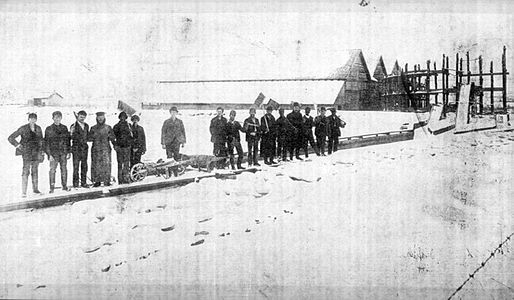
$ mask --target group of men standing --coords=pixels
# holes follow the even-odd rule
[[[260,141],[260,152],[265,164],[276,164],[275,158],[285,161],[294,157],[301,161],[300,150],[304,150],[305,157],[308,157],[308,143],[318,156],[325,155],[325,145],[328,138],[328,154],[337,151],[338,141],[341,134],[340,128],[345,126],[345,122],[337,116],[335,108],[330,108],[332,115],[326,116],[326,107],[320,107],[319,114],[315,119],[310,114],[310,107],[305,108],[305,113],[302,117],[299,104],[295,102],[293,106],[293,111],[285,117],[283,108],[279,108],[279,116],[276,120],[272,114],[274,109],[270,106],[266,108],[266,114],[259,120],[256,116],[256,108],[250,108],[249,117],[244,120],[243,125],[235,120],[236,113],[233,109],[229,115],[229,121],[223,115],[224,111],[222,107],[217,108],[217,115],[211,121],[210,125],[211,141],[213,145],[213,155],[220,157],[229,157],[232,169],[242,169],[243,151],[241,145],[240,132],[245,133],[248,150],[248,165],[261,166],[258,162],[259,143]],[[237,150],[238,156],[236,164],[233,150]]]
[[[55,191],[55,176],[58,165],[60,169],[62,190],[68,191],[67,180],[67,160],[72,157],[73,163],[73,187],[90,187],[87,183],[88,157],[89,143],[92,143],[91,150],[91,179],[93,186],[110,185],[111,179],[111,152],[113,146],[117,154],[118,168],[118,183],[128,183],[130,166],[139,162],[146,151],[146,141],[144,129],[138,124],[139,116],[135,115],[131,117],[132,125],[127,122],[128,115],[124,112],[119,113],[119,121],[113,128],[105,123],[105,113],[101,112],[96,113],[96,124],[90,128],[85,121],[87,113],[81,110],[76,116],[76,120],[69,128],[61,123],[63,114],[59,111],[54,111],[52,115],[53,123],[45,129],[44,136],[41,128],[36,124],[37,116],[34,112],[28,115],[28,124],[22,126],[10,135],[8,140],[16,149],[16,155],[21,155],[23,160],[22,177],[22,197],[26,197],[28,182],[28,175],[31,174],[33,194],[40,194],[38,187],[38,169],[39,163],[43,162],[45,153],[48,158],[50,166],[49,176],[50,194]],[[21,137],[19,142],[17,137]]]

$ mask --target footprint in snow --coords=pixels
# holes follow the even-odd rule
[[[212,217],[208,218],[198,221],[198,223],[201,223],[206,222],[212,219]]]
[[[108,272],[110,270],[111,266],[112,265],[108,265],[107,267],[101,269],[102,272]]]
[[[196,246],[204,243],[204,239],[200,239],[202,240],[198,240],[198,241],[191,244],[191,246]]]
[[[175,229],[175,225],[172,225],[172,226],[161,228],[161,231],[166,232],[171,231]]]
[[[223,233],[218,236],[222,237],[229,236],[230,234],[230,232],[226,232],[228,233]]]
[[[252,231],[250,229],[246,229],[245,232],[247,233]]]
[[[210,233],[207,231],[197,231],[199,232],[195,232],[194,236],[203,235],[207,235]]]
[[[289,214],[293,214],[293,212],[292,211],[284,210],[283,209],[284,213]]]
[[[42,288],[46,288],[46,285],[40,285],[36,287],[35,290]]]

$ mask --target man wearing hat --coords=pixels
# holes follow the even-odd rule
[[[186,136],[184,126],[182,121],[176,117],[178,111],[177,107],[174,106],[169,109],[170,114],[170,118],[164,121],[161,131],[161,142],[162,148],[166,150],[167,158],[172,158],[177,161],[181,159],[180,154],[180,147],[183,147],[186,143]]]
[[[332,152],[336,152],[338,149],[339,138],[341,134],[340,128],[345,127],[346,123],[339,118],[336,114],[336,109],[334,108],[330,108],[331,114],[327,119],[328,133],[328,152],[329,156]]]
[[[311,108],[306,106],[305,110],[305,114],[303,117],[303,124],[304,132],[303,136],[304,140],[303,141],[303,145],[305,153],[305,157],[308,158],[308,142],[314,150],[317,156],[320,156],[320,153],[316,144],[315,143],[313,134],[312,129],[314,125],[314,121],[312,116],[309,115],[311,110]]]
[[[276,147],[276,122],[274,117],[272,114],[273,108],[269,105],[266,110],[266,114],[261,118],[261,134],[262,132],[261,139],[261,155],[264,159],[264,163],[268,165],[277,163],[273,160],[275,155]]]
[[[89,132],[88,141],[92,142],[91,153],[91,179],[93,182],[95,187],[100,186],[102,182],[106,186],[110,186],[111,174],[111,152],[112,150],[111,145],[116,146],[116,139],[112,127],[106,124],[105,112],[96,112],[96,125],[92,126]]]
[[[123,110],[119,115],[119,122],[113,127],[113,131],[116,139],[115,145],[115,149],[117,154],[118,176],[118,184],[125,184],[130,182],[129,171],[130,173],[130,164],[131,152],[133,141],[133,135],[132,130],[130,126],[127,121],[128,117],[126,113]]]
[[[276,121],[277,143],[277,157],[283,161],[288,161],[287,156],[288,150],[292,158],[293,154],[293,145],[294,131],[295,129],[284,114],[284,109],[279,107],[279,117]]]
[[[293,102],[293,111],[287,115],[287,118],[292,125],[294,126],[295,130],[293,140],[293,148],[295,155],[296,159],[302,160],[299,155],[300,148],[304,147],[303,146],[303,135],[304,131],[303,126],[303,118],[300,112],[300,107],[298,102]],[[293,158],[293,153],[291,153],[291,161]]]
[[[50,167],[49,175],[50,193],[53,193],[55,188],[55,175],[58,164],[60,168],[62,190],[68,191],[67,182],[67,161],[71,156],[70,134],[67,127],[61,123],[62,118],[62,114],[59,110],[52,113],[53,124],[46,128],[44,140],[45,144],[45,151],[48,156]]]
[[[256,109],[252,107],[249,111],[250,116],[246,119],[245,119],[243,127],[246,134],[246,139],[248,146],[248,166],[254,165],[255,166],[261,166],[258,162],[258,146],[260,130],[259,120],[255,117]]]
[[[131,161],[130,165],[132,166],[136,164],[141,162],[141,157],[145,154],[146,150],[146,139],[145,132],[143,127],[139,125],[140,117],[134,114],[131,118],[132,123],[131,128],[133,135],[133,141],[131,153]]]
[[[325,107],[321,107],[319,111],[319,115],[315,118],[314,122],[315,128],[315,133],[317,146],[320,152],[321,156],[325,156],[325,148],[326,140],[328,133],[328,122],[327,118],[325,114],[326,113],[326,109]]]
[[[240,123],[235,120],[236,115],[236,111],[232,110],[230,113],[229,118],[227,125],[227,136],[228,152],[230,159],[231,168],[234,170],[235,169],[234,154],[234,149],[236,150],[238,155],[237,164],[237,169],[245,169],[241,166],[243,158],[243,150],[240,141],[240,131],[244,130]]]
[[[211,134],[211,141],[213,144],[213,155],[217,157],[222,157],[226,156],[227,132],[226,133],[227,125],[227,119],[223,115],[224,109],[221,107],[217,107],[217,115],[211,120],[209,129]],[[218,168],[221,168],[223,166],[220,164],[218,164]]]
[[[73,163],[73,187],[76,188],[79,186],[79,180],[81,187],[87,187],[87,172],[88,166],[87,162],[88,156],[88,150],[87,137],[89,130],[89,125],[85,121],[87,114],[84,110],[80,110],[76,116],[76,122],[70,126],[71,140],[72,141],[71,148]],[[80,178],[79,175],[79,168],[80,170]]]
[[[28,176],[31,174],[33,194],[40,194],[38,187],[38,167],[40,162],[42,162],[43,154],[43,134],[40,126],[36,125],[37,119],[37,115],[31,112],[28,116],[28,123],[19,128],[8,137],[8,141],[16,148],[15,155],[18,156],[22,156],[23,163],[22,172],[22,198],[26,197],[26,193],[28,184]],[[21,136],[20,143],[16,139]]]

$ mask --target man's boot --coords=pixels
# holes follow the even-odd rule
[[[271,163],[269,164],[276,164],[278,163],[273,160],[273,156],[271,157],[269,162]]]
[[[235,164],[233,155],[231,155],[229,159],[232,171],[233,170],[235,170]]]
[[[238,157],[237,164],[237,169],[242,170],[243,170],[246,168],[242,167],[241,163],[242,165],[242,157]]]
[[[36,194],[41,194],[41,193],[38,188],[38,178],[35,174],[31,174],[32,183],[33,193]]]
[[[264,164],[269,165],[271,164],[266,156],[264,159]]]

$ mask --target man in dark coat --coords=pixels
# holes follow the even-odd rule
[[[113,127],[113,131],[116,139],[115,145],[115,149],[117,154],[118,178],[118,184],[125,184],[130,182],[129,171],[130,173],[130,164],[131,152],[133,141],[133,135],[132,130],[127,120],[128,116],[123,110],[119,115],[119,122]]]
[[[162,148],[166,150],[167,158],[172,158],[175,160],[181,160],[180,151],[180,147],[183,147],[186,143],[186,136],[184,126],[182,121],[175,116],[179,113],[177,107],[174,106],[169,109],[170,114],[170,118],[164,121],[161,131],[161,142]]]
[[[139,125],[140,117],[134,114],[131,118],[132,123],[131,128],[133,135],[133,141],[131,155],[131,166],[141,162],[141,157],[145,154],[146,150],[146,139],[145,132],[143,127]]]
[[[78,112],[76,120],[77,121],[70,126],[71,139],[72,143],[71,148],[73,163],[73,187],[76,188],[79,186],[79,180],[81,187],[87,187],[87,178],[88,162],[87,164],[88,156],[88,150],[87,137],[89,130],[89,125],[85,123],[85,119],[87,115],[83,110]],[[80,177],[79,174],[79,168],[80,170]]]
[[[22,197],[26,197],[26,193],[28,184],[28,177],[31,173],[33,194],[40,194],[38,187],[38,167],[43,157],[43,138],[42,129],[36,124],[37,116],[35,113],[30,113],[28,116],[29,123],[20,127],[8,137],[8,141],[16,148],[16,154],[17,156],[21,155],[23,160],[22,175]],[[21,136],[20,143],[16,139]]]
[[[243,150],[240,141],[240,135],[239,131],[243,131],[244,129],[238,121],[235,121],[236,111],[232,110],[229,117],[226,130],[227,134],[228,152],[230,159],[231,168],[234,170],[235,169],[234,154],[234,149],[236,150],[238,155],[237,164],[237,169],[245,169],[241,166],[243,158]]]
[[[300,148],[304,147],[303,146],[303,132],[304,134],[303,125],[303,118],[300,112],[300,107],[298,103],[294,101],[293,107],[293,111],[287,115],[287,118],[290,122],[296,129],[293,139],[293,147],[296,159],[302,160],[299,155]],[[291,159],[293,158],[291,153]]]
[[[259,120],[255,116],[256,112],[255,108],[250,108],[250,116],[246,119],[245,119],[243,127],[246,134],[246,139],[248,146],[248,166],[254,165],[255,166],[261,166],[258,162],[258,146],[260,130]]]
[[[328,130],[328,154],[332,154],[330,153],[335,152],[338,150],[339,137],[342,135],[341,134],[340,128],[345,126],[347,124],[339,118],[336,114],[336,110],[335,108],[331,108],[331,115],[327,118]]]
[[[44,140],[45,142],[45,151],[48,156],[50,164],[49,178],[50,188],[50,193],[53,193],[55,188],[55,179],[56,169],[59,164],[60,168],[62,189],[68,192],[67,181],[67,160],[71,157],[70,134],[67,127],[61,123],[62,117],[62,113],[59,111],[54,111],[52,117],[54,123],[46,128]]]
[[[325,148],[326,140],[328,133],[328,120],[325,114],[326,112],[326,108],[321,106],[320,110],[320,114],[316,117],[314,121],[315,129],[315,133],[317,146],[320,152],[321,156],[325,156]]]
[[[303,117],[303,124],[304,132],[303,136],[304,140],[304,145],[305,157],[308,158],[308,144],[310,143],[311,146],[314,150],[317,156],[320,156],[320,153],[316,144],[315,143],[313,134],[312,129],[314,125],[314,121],[312,117],[312,116],[309,115],[311,110],[310,107],[306,107],[305,110],[305,114]]]
[[[275,154],[276,148],[276,120],[272,114],[273,108],[269,105],[266,110],[266,114],[261,118],[261,155],[264,159],[264,163],[268,165],[273,164],[277,164],[273,159]]]
[[[227,126],[227,119],[223,115],[224,109],[218,106],[217,111],[217,116],[212,119],[210,123],[211,142],[213,143],[213,155],[217,157],[221,157],[226,156],[226,152],[227,134],[226,130]]]
[[[100,186],[102,182],[106,186],[110,186],[111,176],[111,154],[112,148],[110,147],[116,145],[115,136],[113,130],[109,125],[105,124],[105,113],[99,111],[96,115],[96,120],[97,124],[91,127],[88,137],[88,141],[92,142],[91,153],[91,179],[93,182],[95,187]]]
[[[282,161],[287,161],[287,153],[289,152],[292,158],[294,149],[293,148],[293,143],[295,135],[295,129],[293,125],[292,125],[284,114],[284,109],[279,107],[279,117],[276,121],[277,143],[277,156],[282,158]]]

